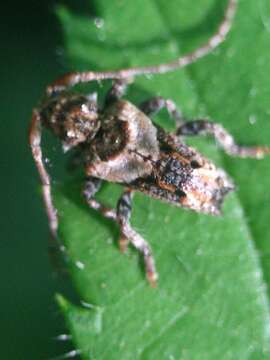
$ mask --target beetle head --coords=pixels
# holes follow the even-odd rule
[[[91,141],[96,134],[100,126],[100,122],[98,118],[98,114],[96,102],[84,97],[84,101],[74,102],[69,104],[69,107],[62,125],[62,142],[64,151],[67,151],[71,148],[81,143]]]

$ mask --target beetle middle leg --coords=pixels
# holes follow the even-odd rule
[[[193,120],[180,125],[176,131],[176,135],[179,136],[184,135],[182,136],[211,135],[228,155],[241,157],[244,158],[248,157],[253,158],[259,159],[270,153],[270,147],[266,146],[242,146],[237,144],[231,134],[219,124],[206,120]]]
[[[83,190],[83,194],[89,206],[98,211],[105,217],[115,221],[119,224],[121,233],[119,243],[121,251],[125,251],[129,242],[140,252],[143,254],[147,278],[151,286],[155,287],[158,276],[155,268],[155,264],[151,249],[147,242],[132,228],[129,221],[131,213],[131,207],[132,191],[127,189],[120,198],[117,205],[117,211],[107,207],[95,199],[93,197],[99,189],[101,184],[101,180],[92,177],[88,177]]]
[[[231,134],[219,124],[207,120],[201,119],[188,121],[177,108],[175,104],[172,100],[157,96],[159,97],[154,97],[140,105],[141,110],[148,115],[152,115],[158,112],[163,108],[166,107],[169,113],[176,123],[177,127],[176,136],[189,136],[212,135],[217,142],[228,155],[241,157],[243,158],[247,157],[259,159],[270,153],[270,147],[264,146],[242,146],[237,144]]]

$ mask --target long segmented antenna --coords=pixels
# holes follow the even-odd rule
[[[94,71],[68,73],[51,84],[47,88],[47,93],[49,94],[54,91],[59,91],[77,84],[80,83],[110,79],[124,79],[131,78],[135,76],[151,74],[160,74],[170,72],[188,65],[203,57],[211,52],[223,42],[231,28],[237,5],[237,0],[228,0],[228,4],[223,19],[214,35],[211,36],[205,44],[191,52],[173,61],[168,63],[150,66],[129,68],[113,71],[96,72]]]

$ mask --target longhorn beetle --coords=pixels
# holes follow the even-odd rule
[[[131,226],[129,221],[131,213],[133,192],[139,191],[148,195],[168,202],[173,205],[187,208],[200,212],[218,215],[225,195],[234,189],[234,185],[225,172],[182,141],[182,136],[211,134],[226,153],[233,156],[261,158],[270,151],[270,147],[257,146],[253,147],[239,146],[232,137],[221,125],[205,120],[197,120],[187,121],[177,109],[173,101],[158,96],[146,101],[137,107],[131,103],[122,99],[130,79],[136,76],[146,74],[164,73],[181,68],[196,61],[206,55],[223,42],[231,27],[236,8],[236,0],[229,0],[224,17],[215,34],[202,46],[170,63],[153,66],[123,69],[116,71],[94,72],[93,71],[68,73],[47,87],[45,99],[33,112],[29,140],[35,162],[41,179],[44,202],[52,235],[56,237],[58,224],[57,213],[52,200],[50,179],[43,162],[41,146],[41,131],[43,126],[49,129],[62,141],[64,152],[75,147],[82,156],[87,178],[83,190],[83,194],[89,207],[97,210],[104,216],[118,223],[120,228],[120,250],[125,251],[129,242],[143,254],[147,278],[151,285],[155,287],[158,277],[150,246]],[[96,98],[93,94],[88,96],[72,92],[68,89],[77,84],[106,79],[114,80],[112,87],[107,94],[102,109],[98,108]],[[124,184],[124,192],[118,201],[116,210],[108,208],[94,198],[103,180]],[[169,133],[151,121],[150,116],[162,109],[166,108],[171,116],[176,121],[177,129],[175,133]]]

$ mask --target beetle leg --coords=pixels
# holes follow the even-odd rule
[[[120,224],[125,221],[128,222],[130,219],[132,208],[132,197],[133,193],[131,191],[127,190],[122,195],[119,199],[117,205],[117,213],[118,221]],[[129,239],[124,235],[122,231],[119,240],[119,247],[121,252],[126,252],[129,243]]]
[[[92,208],[98,211],[105,217],[114,220],[118,219],[116,213],[113,209],[106,207],[94,198],[94,196],[98,191],[100,188],[102,181],[99,179],[92,177],[88,177],[85,183],[83,190],[83,194],[88,205]]]
[[[177,136],[186,135],[194,136],[199,135],[212,135],[217,142],[223,149],[228,155],[234,156],[238,156],[243,158],[247,157],[259,159],[270,153],[270,147],[266,146],[241,146],[236,143],[232,135],[219,124],[210,121],[204,120],[192,120],[194,121],[189,121],[180,126],[177,130],[176,133]]]
[[[57,216],[57,212],[53,204],[51,190],[51,183],[50,178],[43,163],[42,153],[41,146],[41,125],[40,116],[38,111],[34,109],[32,116],[32,120],[29,133],[29,143],[31,147],[32,153],[37,169],[39,173],[42,185],[42,191],[43,199],[48,217],[50,230],[53,237],[56,238],[57,236],[58,221]]]
[[[148,280],[151,286],[156,287],[157,275],[151,249],[147,242],[131,227],[129,220],[131,213],[131,205],[132,191],[128,189],[120,198],[117,205],[117,211],[114,210],[105,206],[93,198],[93,197],[99,189],[101,184],[101,180],[91,177],[89,177],[86,182],[83,191],[83,193],[88,205],[92,208],[98,211],[105,217],[115,221],[120,225],[121,234],[119,244],[122,251],[126,250],[129,240],[133,246],[143,254],[147,277]]]
[[[132,79],[123,79],[121,80],[114,80],[112,86],[109,90],[106,95],[105,100],[104,106],[105,108],[121,98],[125,95],[128,86],[132,81]]]
[[[188,121],[177,108],[175,104],[172,100],[157,96],[159,97],[154,97],[147,101],[141,104],[140,109],[148,115],[155,114],[165,107],[168,111],[170,115],[176,122],[177,126],[176,135],[179,136],[212,135],[220,146],[221,146],[228,155],[234,156],[255,158],[259,159],[264,157],[266,154],[270,153],[270,147],[264,146],[241,146],[237,144],[231,134],[219,124],[204,120],[196,120]]]
[[[121,250],[125,251],[128,243],[130,241],[134,247],[140,251],[143,254],[146,272],[147,278],[151,286],[155,288],[158,277],[155,267],[155,264],[151,249],[149,245],[131,226],[129,221],[131,213],[132,207],[132,197],[133,193],[131,189],[127,189],[122,195],[119,200],[117,206],[117,220],[121,228],[120,247]]]
[[[175,121],[178,126],[182,125],[186,120],[183,116],[182,112],[178,109],[177,108],[176,104],[171,100],[170,99],[166,99],[160,96],[156,96],[142,103],[139,107],[146,115],[153,115],[157,113],[163,109],[164,108],[166,108],[169,114]]]

